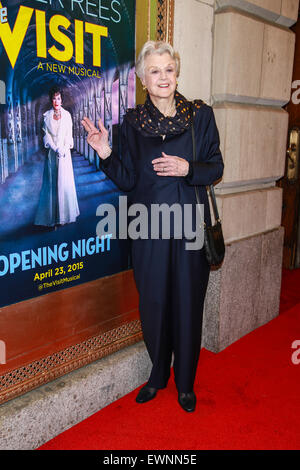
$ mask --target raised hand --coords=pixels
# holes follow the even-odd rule
[[[168,155],[162,152],[162,157],[157,158],[152,160],[153,168],[157,173],[158,176],[187,176],[189,169],[189,162],[181,157]]]
[[[110,155],[111,151],[108,140],[108,132],[102,122],[100,118],[98,122],[99,129],[97,129],[90,119],[85,116],[81,122],[88,134],[87,137],[87,142],[98,154],[100,158],[105,159]]]

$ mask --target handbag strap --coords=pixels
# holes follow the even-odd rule
[[[217,206],[215,194],[214,189],[214,185],[212,184],[210,185],[209,186],[210,194],[214,213],[215,221],[220,223],[220,219]],[[191,123],[192,136],[193,148],[193,161],[196,162],[196,145],[195,136],[194,125],[193,110],[191,105],[190,103]],[[200,204],[200,200],[197,186],[194,186],[196,194],[197,202],[199,204]],[[204,225],[206,225],[204,221]]]

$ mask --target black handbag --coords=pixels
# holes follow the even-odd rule
[[[204,227],[204,245],[206,257],[208,262],[210,266],[219,266],[222,262],[224,258],[225,254],[225,247],[222,229],[221,221],[219,217],[213,183],[209,187],[209,188],[215,220],[215,224],[211,226],[207,226],[202,217],[201,211],[199,206],[200,217]],[[196,162],[196,147],[194,127],[193,118],[193,111],[191,108],[191,122],[192,130],[193,152],[193,161]],[[198,190],[198,186],[194,186],[196,196],[197,204],[201,204]]]

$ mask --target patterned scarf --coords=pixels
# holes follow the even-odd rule
[[[178,134],[182,133],[191,126],[190,104],[191,104],[194,115],[204,102],[201,100],[195,100],[191,103],[182,95],[175,90],[176,114],[174,117],[164,116],[152,102],[148,93],[145,103],[127,111],[126,118],[132,126],[146,136],[160,136],[170,134]]]

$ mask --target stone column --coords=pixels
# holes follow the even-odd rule
[[[89,116],[89,99],[87,91],[83,101],[83,116]],[[85,159],[88,159],[89,153],[89,146],[85,137],[84,135],[83,150],[83,152]]]
[[[113,70],[109,70],[105,72],[105,84],[104,105],[105,109],[104,110],[105,122],[105,126],[109,133],[109,142],[111,146],[112,144],[112,90],[113,82],[115,71]]]
[[[282,192],[275,182],[284,175],[288,121],[288,115],[282,108],[290,99],[295,37],[287,27],[297,21],[299,0],[204,0],[175,0],[175,17],[174,46],[181,53],[182,65],[179,90],[189,98],[200,98],[213,107],[219,131],[225,167],[222,180],[216,187],[217,201],[222,221],[226,246],[226,255],[222,267],[211,272],[205,306],[202,344],[205,348],[217,352],[251,331],[278,315],[282,264],[283,230],[281,226]]]
[[[21,119],[22,139],[22,146],[23,160],[25,163],[28,159],[28,148],[27,150],[28,145],[27,140],[28,140],[27,133],[27,108],[25,94],[23,91],[22,95],[21,110]]]
[[[122,123],[123,119],[128,107],[128,78],[130,70],[130,64],[123,64],[120,68],[119,73],[120,71],[119,84],[119,120],[120,124]]]
[[[2,184],[4,183],[6,178],[4,172],[4,162],[3,151],[2,146],[3,146],[2,142],[2,138],[0,138],[0,184]]]
[[[96,118],[95,97],[95,92],[93,86],[91,82],[89,89],[88,100],[88,116],[95,125],[96,123]],[[94,149],[90,146],[88,146],[88,157],[89,161],[91,164],[95,163],[95,153]]]
[[[15,120],[15,137],[17,149],[18,159],[18,167],[22,166],[24,162],[24,152],[22,140],[21,118],[21,112],[20,99],[17,97],[15,100],[15,107],[14,105],[15,112],[14,116]]]
[[[4,183],[8,175],[8,170],[7,153],[5,153],[4,148],[4,139],[2,139],[1,132],[2,124],[1,126],[1,121],[3,117],[3,115],[0,115],[0,182],[1,184]]]
[[[77,100],[76,104],[75,111],[74,113],[76,125],[74,128],[74,146],[77,152],[80,153],[80,138],[81,128],[82,126],[80,120],[80,105]]]
[[[102,119],[101,99],[101,95],[103,88],[103,81],[102,79],[97,81],[96,88],[94,97],[95,103],[95,121],[97,127],[99,119]],[[95,151],[95,164],[97,169],[99,170],[100,168],[99,157],[97,153]]]
[[[34,152],[38,151],[39,149],[38,137],[37,128],[36,108],[37,104],[36,101],[34,101],[33,100],[31,110],[32,108],[32,124],[33,136],[33,140]]]
[[[7,150],[8,146],[7,142],[7,138],[3,138],[2,141],[2,148],[3,158],[4,172],[4,176],[5,180],[9,175],[8,166],[8,152]]]
[[[5,122],[7,141],[8,168],[8,173],[13,173],[17,171],[18,167],[18,161],[17,148],[15,140],[15,132],[14,117],[13,100],[13,96],[11,91],[7,89],[7,95],[6,100],[7,106],[5,114]]]
[[[102,120],[101,99],[101,95],[103,88],[103,80],[101,79],[102,80],[98,80],[96,87],[95,94],[94,99],[95,97],[95,118],[97,124],[100,117]]]
[[[79,150],[81,154],[85,156],[84,150],[85,142],[85,131],[83,127],[84,126],[81,126],[80,131],[80,146]],[[82,96],[80,108],[79,113],[80,111],[80,120],[82,120],[85,114],[84,107],[84,99]]]
[[[74,145],[73,147],[74,151],[77,147],[77,140],[78,124],[77,113],[77,109],[76,104],[73,108],[73,144]]]
[[[27,119],[27,144],[28,158],[30,158],[31,154],[34,153],[34,132],[32,120],[32,103],[31,98],[28,98],[26,105]]]

